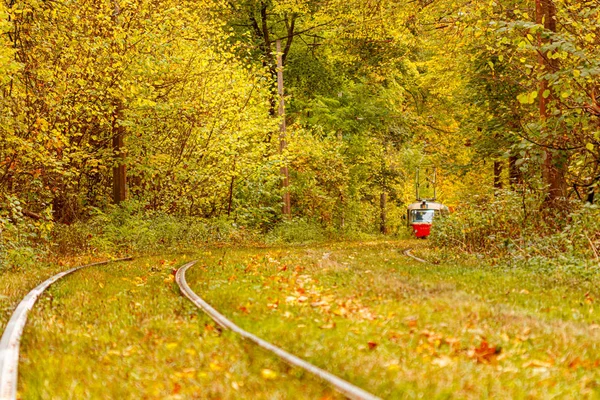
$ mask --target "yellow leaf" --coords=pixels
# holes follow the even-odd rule
[[[325,329],[329,330],[330,329],[334,329],[336,325],[336,324],[332,322],[332,323],[327,324],[320,326],[320,329]]]
[[[437,358],[432,361],[432,364],[443,368],[451,364],[452,363],[452,359],[451,358],[446,356],[442,356],[442,357]]]
[[[269,380],[273,380],[277,378],[278,374],[274,371],[269,369],[262,369],[261,371],[261,375],[263,379]]]

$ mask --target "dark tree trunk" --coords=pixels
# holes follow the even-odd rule
[[[546,200],[545,202],[549,207],[553,208],[558,200],[564,198],[566,193],[566,182],[565,173],[566,163],[563,156],[550,150],[545,150],[545,159],[542,169],[542,175],[547,188]],[[557,32],[556,7],[552,0],[536,0],[536,23],[544,26],[545,30],[552,32]],[[547,79],[542,79],[539,86],[539,112],[542,123],[546,121],[550,115],[548,105],[553,96],[544,96],[544,94],[549,88],[549,83]],[[557,69],[556,61],[549,58],[547,53],[540,53],[538,59],[539,65],[544,73],[550,73]],[[540,45],[547,41],[540,33],[538,40]],[[548,142],[553,143],[552,138]]]
[[[590,185],[586,187],[587,191],[587,193],[586,202],[590,204],[594,204],[595,200],[595,196],[596,188],[597,185],[600,180],[600,174],[593,179],[591,184]]]
[[[503,188],[502,177],[503,167],[503,163],[500,161],[495,161],[494,164],[494,187],[496,190],[500,190]]]
[[[383,192],[385,193],[381,193],[380,198],[380,232],[384,235],[388,233],[387,220],[387,193]]]
[[[519,168],[516,164],[518,157],[516,156],[511,156],[509,159],[509,179],[512,190],[516,188],[516,186],[520,185],[523,183],[523,179],[522,174]]]
[[[122,108],[119,104],[115,110],[113,117],[112,130],[112,146],[115,159],[115,164],[113,167],[113,200],[115,204],[119,204],[122,201],[126,200],[127,196],[126,185],[126,166],[124,160],[125,156],[124,139],[125,130],[123,126],[119,124],[122,113]]]

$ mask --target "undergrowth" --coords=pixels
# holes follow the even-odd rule
[[[324,227],[320,222],[307,219],[297,219],[281,222],[267,232],[243,226],[233,218],[207,218],[169,215],[163,212],[147,211],[140,202],[128,201],[105,211],[95,209],[90,218],[67,225],[50,222],[50,212],[43,220],[35,221],[22,215],[13,214],[0,220],[0,270],[12,270],[33,268],[43,260],[53,256],[90,256],[105,257],[128,255],[148,255],[165,253],[196,251],[200,247],[225,245],[238,246],[262,246],[268,244],[305,244],[336,240],[373,239],[373,235],[361,233],[352,229],[340,230]]]
[[[470,202],[462,205],[450,216],[437,222],[431,236],[433,244],[449,251],[459,250],[464,253],[474,254],[494,261],[501,260],[513,265],[544,267],[571,266],[577,268],[586,268],[592,266],[599,266],[600,232],[600,207],[596,205],[569,204],[569,210],[553,214],[543,208],[543,200],[530,193],[521,194],[510,191],[502,191],[493,198],[476,197]]]
[[[121,206],[112,208],[107,211],[96,210],[92,217],[85,221],[79,221],[70,225],[56,224],[47,220],[36,222],[22,216],[0,219],[0,270],[34,267],[43,259],[52,256],[96,255],[101,256],[117,256],[125,254],[153,254],[163,252],[193,251],[205,245],[217,246],[221,244],[250,245],[263,242],[259,232],[244,228],[227,219],[207,219],[192,217],[173,216],[157,212],[147,212],[138,202],[125,202]]]

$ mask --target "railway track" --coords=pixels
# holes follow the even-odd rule
[[[197,261],[193,261],[178,269],[175,279],[182,293],[199,308],[207,314],[219,325],[224,329],[229,329],[245,339],[266,350],[273,353],[289,364],[303,369],[328,383],[339,392],[351,399],[356,400],[375,400],[380,398],[324,370],[311,364],[304,360],[287,352],[284,350],[240,328],[217,311],[194,292],[190,288],[185,278],[185,274],[188,269],[194,265]]]
[[[427,263],[427,261],[417,257],[412,254],[412,250],[414,249],[408,249],[403,252],[406,256],[411,258],[419,262],[423,263]]]
[[[42,283],[28,293],[19,304],[13,313],[0,340],[0,400],[15,400],[17,395],[19,354],[21,337],[27,320],[27,316],[39,297],[47,288],[60,279],[82,269],[94,266],[104,265],[117,262],[132,260],[132,256],[120,259],[93,263],[76,267],[60,273],[53,276]]]
[[[39,297],[53,284],[62,278],[82,269],[111,263],[131,260],[132,257],[95,263],[79,266],[57,274],[48,279],[29,292],[18,305],[11,317],[0,340],[0,400],[13,400],[17,399],[18,377],[18,368],[20,344],[29,311],[33,308]],[[231,330],[243,338],[276,355],[282,360],[291,365],[302,369],[316,376],[347,397],[354,400],[378,400],[378,397],[290,353],[243,330],[214,309],[191,290],[185,279],[185,272],[197,262],[193,261],[179,268],[176,274],[176,281],[182,293],[197,306],[210,316],[222,328]]]

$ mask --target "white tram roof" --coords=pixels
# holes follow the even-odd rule
[[[424,201],[421,201],[413,203],[408,206],[408,210],[428,209],[429,210],[448,210],[448,207],[440,203],[429,201]]]

